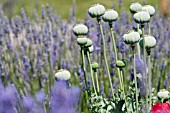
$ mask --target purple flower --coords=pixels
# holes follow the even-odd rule
[[[16,106],[17,108],[17,103],[18,95],[17,91],[14,85],[10,85],[5,88],[3,87],[1,83],[0,84],[0,91],[1,89],[0,96],[1,94],[0,99],[0,112],[3,113],[17,113]]]
[[[59,81],[57,82],[53,85],[50,99],[50,105],[52,113],[78,113],[77,109],[79,101],[79,92],[80,92],[78,87],[73,86],[69,87],[62,81]]]
[[[138,54],[137,56],[136,54],[136,60],[135,58],[136,66],[136,73],[141,73],[142,75],[145,71],[144,63],[143,59],[139,58]]]

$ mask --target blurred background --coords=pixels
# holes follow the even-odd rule
[[[33,17],[33,10],[36,9],[39,14],[41,13],[41,9],[42,5],[50,4],[48,5],[59,15],[63,18],[66,19],[68,18],[70,13],[74,13],[75,17],[78,19],[84,19],[86,16],[88,8],[92,5],[96,3],[98,3],[102,4],[108,8],[113,8],[117,10],[118,12],[124,9],[129,11],[129,7],[132,2],[138,2],[142,4],[149,4],[161,9],[162,14],[166,13],[165,15],[169,14],[168,13],[168,9],[169,3],[168,3],[170,0],[0,0],[0,6],[8,17],[12,17],[14,15],[19,15],[22,7],[26,10],[26,12],[28,15]]]

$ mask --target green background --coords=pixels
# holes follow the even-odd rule
[[[0,0],[0,3],[3,7],[3,9],[6,15],[11,17],[14,15],[19,15],[21,7],[25,7],[23,8],[25,9],[27,14],[29,14],[30,17],[33,17],[33,10],[36,9],[40,15],[41,11],[41,6],[44,5],[49,4],[52,9],[58,13],[61,17],[67,19],[69,14],[69,11],[72,6],[73,2],[73,0]],[[89,7],[94,4],[99,3],[105,6],[107,9],[112,8],[114,1],[116,4],[115,10],[116,10],[119,12],[121,10],[118,5],[119,1],[120,0],[75,0],[76,4],[76,8],[75,6],[76,11],[75,16],[76,14],[76,18],[81,19],[83,19],[86,15],[86,13]],[[124,9],[129,11],[129,7],[132,2],[135,1],[141,3],[142,5],[144,0],[122,0],[122,5]],[[159,6],[159,0],[146,0],[146,4],[150,4],[151,5],[160,7]]]

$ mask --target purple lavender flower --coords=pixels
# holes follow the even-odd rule
[[[145,69],[144,64],[144,63],[143,59],[139,58],[138,54],[137,56],[136,54],[136,60],[135,58],[136,64],[136,73],[140,73],[143,74]]]
[[[52,113],[78,113],[77,109],[79,101],[79,88],[74,86],[68,87],[67,86],[63,81],[59,81],[55,83],[52,88],[51,96],[50,101],[50,105]]]
[[[0,112],[3,113],[17,113],[17,111],[16,106],[17,108],[18,95],[17,91],[14,85],[10,85],[5,88],[3,87],[1,83],[0,84],[0,91],[1,89],[0,96],[1,94],[0,99]]]

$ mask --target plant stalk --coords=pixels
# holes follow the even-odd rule
[[[102,37],[103,49],[104,59],[106,66],[107,73],[108,75],[111,88],[111,90],[113,98],[114,98],[114,93],[113,86],[111,78],[108,64],[106,54],[105,41],[104,34],[103,33],[103,29],[101,23],[101,19],[97,19],[98,21],[99,26],[101,35]]]

